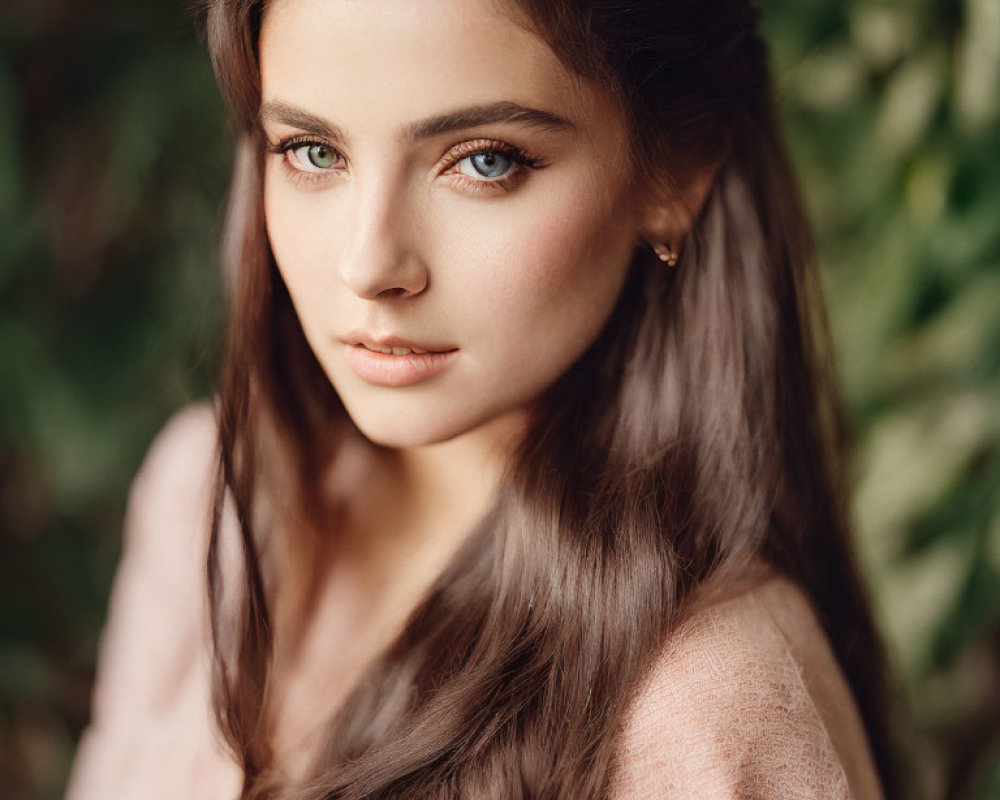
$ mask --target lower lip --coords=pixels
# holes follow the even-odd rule
[[[412,385],[439,374],[455,361],[459,353],[459,349],[443,352],[431,352],[423,354],[393,355],[370,350],[362,345],[347,345],[345,357],[348,364],[359,377],[369,383],[382,386],[397,387]]]

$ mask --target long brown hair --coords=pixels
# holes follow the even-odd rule
[[[353,425],[304,338],[266,239],[261,197],[263,152],[257,44],[265,0],[206,0],[208,48],[240,137],[224,251],[231,280],[229,337],[219,397],[220,473],[209,560],[215,663],[214,701],[219,725],[245,773],[243,798],[601,798],[607,790],[617,734],[630,700],[693,590],[710,575],[736,578],[755,555],[768,559],[808,592],[856,698],[887,797],[901,796],[889,719],[893,684],[851,543],[842,466],[844,437],[825,316],[806,222],[779,131],[766,53],[751,4],[740,0],[649,0],[624,4],[594,0],[519,0],[505,5],[545,40],[569,69],[610,89],[630,126],[632,166],[643,174],[675,175],[677,166],[725,157],[675,270],[667,270],[646,250],[636,252],[614,314],[591,349],[539,399],[530,430],[510,463],[494,504],[410,617],[400,638],[374,663],[331,721],[308,785],[287,785],[270,745],[275,640],[283,635],[274,607],[280,564],[317,535],[336,536],[336,504],[319,496],[317,477],[334,462]],[[238,514],[243,588],[232,598],[222,579],[222,510],[229,497]],[[277,497],[297,527],[278,541]]]

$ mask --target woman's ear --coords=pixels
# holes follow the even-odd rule
[[[672,170],[669,176],[657,181],[647,181],[643,191],[638,228],[638,232],[641,238],[652,244],[668,243],[674,250],[679,250],[699,215],[713,185],[723,160],[719,159],[678,170]]]

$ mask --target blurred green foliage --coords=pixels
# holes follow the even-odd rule
[[[4,4],[0,18],[0,392],[0,797],[53,798],[61,796],[73,747],[87,717],[95,651],[116,560],[127,487],[150,440],[172,410],[211,391],[217,364],[221,294],[215,254],[232,151],[204,48],[194,37],[193,20],[172,4],[122,2]]]
[[[173,409],[210,393],[218,363],[222,295],[216,254],[232,148],[204,49],[191,16],[176,4],[97,0],[89,4],[16,0],[0,9],[0,575],[0,797],[59,798],[75,745],[87,718],[94,657],[116,559],[127,487],[151,438]],[[912,701],[920,778],[930,800],[986,800],[1000,795],[1000,0],[764,0],[763,11],[790,142],[815,222],[855,445],[855,515],[865,564],[885,631]]]
[[[883,627],[907,686],[923,740],[922,781],[932,798],[1000,797],[1000,1],[992,0],[886,2],[794,0],[766,3],[767,35],[773,47],[787,129],[815,223],[855,445],[855,521]]]

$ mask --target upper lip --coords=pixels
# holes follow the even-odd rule
[[[442,352],[457,349],[452,346],[415,342],[398,336],[385,334],[381,335],[375,335],[356,330],[348,333],[341,340],[344,344],[352,345],[361,344],[370,347],[401,347],[424,350],[430,352]]]

